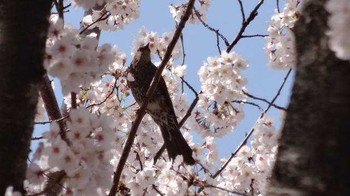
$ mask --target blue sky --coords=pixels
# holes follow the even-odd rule
[[[148,0],[146,1],[141,1],[139,19],[127,25],[121,30],[107,32],[103,31],[100,40],[100,44],[107,43],[118,46],[121,51],[125,52],[128,56],[126,65],[130,65],[131,60],[130,52],[131,54],[133,36],[137,36],[139,30],[142,26],[146,27],[149,31],[155,31],[159,34],[170,31],[176,27],[168,8],[170,4],[183,1],[155,0]],[[232,50],[245,58],[249,63],[249,67],[242,73],[248,80],[247,88],[250,93],[256,96],[270,100],[274,97],[287,71],[280,71],[271,69],[267,64],[268,60],[263,49],[265,42],[264,38],[259,37],[255,38],[242,39]],[[214,33],[208,30],[200,24],[193,25],[188,23],[183,31],[186,50],[186,55],[187,73],[186,78],[193,87],[200,92],[200,85],[197,73],[200,67],[208,56],[218,56],[219,54],[216,45],[216,37]],[[231,42],[241,26],[241,14],[238,1],[212,1],[207,17],[207,23],[215,29],[219,29],[222,34]],[[220,157],[230,154],[238,145],[243,140],[244,136],[251,128],[261,113],[254,107],[247,105],[245,107],[245,118],[235,130],[222,138],[217,139],[218,148]],[[276,8],[276,1],[266,0],[260,9],[259,14],[247,29],[245,34],[267,34],[266,30],[270,19]],[[83,15],[83,10],[79,8],[71,8],[65,17],[65,22],[79,28],[79,23]],[[289,100],[292,77],[291,75],[284,89],[276,102],[277,105],[286,106]],[[247,15],[258,2],[257,0],[242,0]],[[272,108],[269,113],[277,121],[276,125],[279,126],[280,112]],[[34,135],[38,135],[43,130],[48,130],[47,126],[37,126]],[[61,101],[60,89],[57,87],[55,91],[59,98],[59,105]],[[262,108],[266,108],[266,104],[253,100],[248,100],[259,104]],[[193,99],[192,92],[188,91],[190,103]],[[223,43],[220,48],[224,51],[225,47]]]

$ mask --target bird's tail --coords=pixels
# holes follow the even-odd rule
[[[175,159],[177,155],[182,155],[185,163],[191,165],[195,164],[195,161],[192,156],[192,150],[185,139],[180,131],[177,127],[167,126],[164,126],[160,127],[166,148],[170,159],[174,160]],[[169,134],[170,132],[171,136],[169,138]]]

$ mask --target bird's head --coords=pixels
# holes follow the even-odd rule
[[[146,63],[151,62],[151,52],[149,46],[149,42],[148,44],[139,48],[136,52],[133,59],[133,63],[132,61],[133,66],[137,66],[140,63],[144,63],[142,64]]]

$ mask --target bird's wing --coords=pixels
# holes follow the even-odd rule
[[[158,84],[158,87],[159,91],[163,94],[160,96],[162,96],[164,103],[164,105],[166,105],[170,113],[175,116],[175,120],[176,118],[176,114],[174,108],[171,98],[169,94],[168,89],[166,85],[166,83],[163,77],[162,76]],[[176,119],[176,122],[176,123],[178,127],[178,123]]]

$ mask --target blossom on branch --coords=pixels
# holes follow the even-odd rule
[[[296,58],[294,38],[293,30],[295,22],[298,20],[299,16],[300,0],[287,0],[284,8],[282,12],[277,12],[273,15],[269,24],[268,31],[269,35],[265,46],[266,53],[269,58],[269,66],[275,69],[288,69],[294,67],[296,62]]]
[[[248,65],[247,61],[237,54],[233,52],[229,53],[223,51],[219,57],[208,57],[207,60],[200,69],[198,73],[202,85],[201,89],[203,93],[198,97],[200,98],[194,114],[201,135],[207,136],[208,135],[217,137],[218,136],[222,136],[233,129],[243,117],[243,108],[242,104],[237,104],[233,101],[239,100],[243,101],[247,98],[242,90],[246,90],[245,86],[246,80],[241,74],[241,70],[246,68]]]

